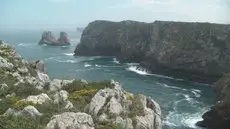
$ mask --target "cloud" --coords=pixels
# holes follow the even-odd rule
[[[126,0],[128,1],[127,3],[118,5],[112,6],[109,7],[117,10],[121,10],[123,9],[125,11],[130,10],[134,10],[137,12],[144,12],[143,15],[146,15],[150,17],[154,17],[151,19],[157,18],[154,20],[172,20],[176,19],[179,21],[187,21],[208,22],[214,22],[225,23],[227,19],[226,17],[227,15],[227,10],[226,3],[225,5],[226,0],[178,0]]]

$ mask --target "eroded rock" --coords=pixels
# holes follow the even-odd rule
[[[72,112],[64,112],[66,113],[61,113],[63,114],[53,116],[48,124],[47,123],[46,129],[57,129],[55,128],[64,129],[94,129],[94,124],[93,120],[91,116],[85,113],[79,113],[81,112],[76,113]]]

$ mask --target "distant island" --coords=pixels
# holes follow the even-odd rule
[[[80,32],[84,32],[82,31],[86,28],[84,27],[77,27],[77,31]]]

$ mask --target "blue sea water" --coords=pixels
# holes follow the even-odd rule
[[[113,57],[102,57],[98,56],[92,57],[84,57],[82,56],[74,57],[73,52],[80,39],[81,34],[74,30],[65,30],[69,35],[72,45],[64,47],[57,46],[39,46],[38,43],[41,37],[42,31],[33,31],[10,31],[6,32],[0,31],[0,38],[15,47],[16,50],[26,59],[31,61],[36,60],[44,60],[45,62],[46,69],[51,78],[71,79],[74,78],[83,78],[89,81],[96,81],[112,79],[121,82],[124,88],[128,91],[135,93],[141,93],[151,97],[159,103],[162,109],[164,129],[196,129],[195,123],[200,120],[203,113],[209,109],[214,100],[214,95],[210,85],[193,82],[185,81],[181,79],[177,79],[170,77],[148,73],[145,69],[139,70],[136,69],[138,64],[134,63],[120,63]],[[57,35],[58,35],[58,32],[53,32]]]

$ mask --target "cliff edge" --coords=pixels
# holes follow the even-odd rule
[[[201,82],[210,83],[214,82],[224,74],[230,72],[230,55],[230,25],[203,23],[170,22],[160,21],[156,21],[153,23],[147,23],[132,21],[113,22],[107,21],[95,21],[88,24],[82,34],[80,44],[78,44],[75,50],[75,55],[88,56],[116,56],[119,61],[128,62],[136,62],[154,73],[167,75]]]

